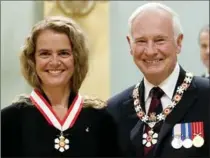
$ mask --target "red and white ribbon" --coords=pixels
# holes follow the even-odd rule
[[[78,117],[83,105],[83,98],[78,93],[74,100],[72,104],[68,110],[63,120],[60,120],[55,113],[51,106],[36,88],[31,93],[30,98],[33,103],[38,109],[46,119],[48,122],[48,123],[52,125],[61,131],[64,131],[73,126],[77,118]]]

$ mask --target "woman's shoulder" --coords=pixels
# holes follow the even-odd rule
[[[18,95],[12,100],[11,104],[5,107],[1,110],[1,114],[4,116],[5,115],[18,115],[18,112],[19,114],[21,110],[28,107],[32,107],[33,105],[30,99],[29,95],[25,94],[21,94],[19,95]]]
[[[106,102],[101,99],[97,97],[89,96],[83,96],[83,108],[87,108],[98,109],[99,111],[104,109],[107,105]]]
[[[22,104],[23,107],[28,106],[29,106],[33,105],[30,99],[30,95],[28,94],[22,94],[18,95],[13,99],[12,104],[18,105],[21,106]]]
[[[83,109],[87,111],[90,115],[90,117],[93,117],[99,119],[99,120],[102,119],[109,120],[107,119],[111,118],[111,116],[108,112],[106,106],[107,108],[107,102],[97,97],[88,96],[84,96],[83,99],[84,100],[83,105]]]
[[[10,102],[12,103],[1,110],[1,121],[2,131],[1,129],[2,134],[2,138],[1,142],[3,147],[2,149],[3,153],[2,155],[7,155],[11,156],[13,155],[18,156],[20,151],[21,151],[21,145],[20,140],[21,142],[21,138],[22,132],[21,134],[22,128],[23,127],[24,127],[23,110],[24,109],[30,106],[31,106],[30,100],[28,96],[26,95],[17,95],[19,96],[15,97],[13,101]],[[11,149],[12,152],[10,152],[10,150],[7,149]],[[12,141],[12,145],[11,143]]]

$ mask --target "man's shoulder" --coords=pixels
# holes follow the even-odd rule
[[[123,106],[123,103],[131,99],[132,99],[132,92],[134,88],[135,85],[132,86],[124,90],[117,94],[116,94],[107,101],[107,108],[106,108],[110,114],[114,117],[115,120],[120,120],[121,114],[122,111],[120,109],[125,106]]]
[[[135,86],[134,84],[133,86],[131,86],[128,88],[116,94],[112,97],[108,99],[108,105],[115,105],[121,103],[130,99],[131,96],[132,98],[132,92]]]
[[[194,83],[198,89],[209,89],[210,87],[210,80],[207,78],[206,78],[199,76],[194,76]]]

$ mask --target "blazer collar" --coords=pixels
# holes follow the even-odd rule
[[[129,119],[129,120],[130,123],[134,123],[134,127],[131,130],[130,134],[130,138],[132,146],[133,147],[134,147],[137,152],[136,154],[139,155],[143,156],[143,146],[141,142],[143,131],[144,123],[140,120],[136,114],[134,107],[133,96],[132,97],[133,91],[133,90],[135,87],[134,85],[128,92],[128,99],[125,100],[122,104],[121,109],[120,107],[121,117]],[[144,92],[144,86],[143,82],[141,82],[140,87],[140,91],[143,92]],[[140,93],[140,98],[143,98],[144,96],[144,94]],[[142,102],[143,101],[145,99],[141,99]]]

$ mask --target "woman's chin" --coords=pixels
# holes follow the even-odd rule
[[[67,87],[69,85],[63,82],[49,82],[42,85],[45,87],[54,88],[56,88],[61,87],[59,88],[63,87]]]

